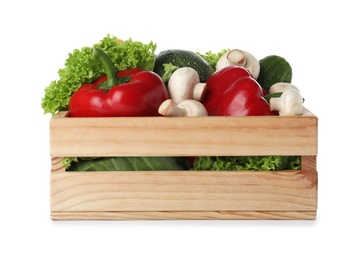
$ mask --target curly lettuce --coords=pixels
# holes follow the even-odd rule
[[[197,54],[204,58],[213,68],[214,70],[216,69],[216,65],[221,56],[229,51],[231,49],[222,49],[221,51],[216,53],[211,51],[204,53],[197,52]]]
[[[107,35],[99,43],[95,44],[91,47],[84,47],[80,49],[75,49],[69,56],[65,62],[65,67],[58,70],[59,79],[50,82],[49,86],[45,88],[41,104],[45,114],[50,113],[54,115],[57,111],[66,110],[68,106],[71,95],[84,83],[90,83],[99,77],[105,74],[104,68],[97,60],[93,58],[93,51],[95,47],[100,48],[106,52],[111,58],[118,70],[122,70],[139,67],[148,70],[152,70],[155,62],[155,52],[157,45],[152,42],[145,44],[141,42],[130,39],[123,41],[114,36]]]
[[[301,167],[301,156],[213,156],[205,156],[196,158],[194,165],[194,170],[206,170],[219,171],[223,170],[230,171],[242,170],[263,171],[295,170],[299,170]]]

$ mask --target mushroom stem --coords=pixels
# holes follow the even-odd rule
[[[230,51],[228,51],[226,59],[232,64],[230,65],[246,66],[246,64],[247,62],[243,51],[235,49]]]
[[[218,70],[227,66],[237,66],[244,67],[249,70],[252,75],[255,79],[257,79],[260,71],[260,66],[259,62],[252,54],[242,50],[237,49],[233,49],[226,53],[221,56],[216,65],[216,70]]]
[[[192,99],[186,100],[183,101],[177,104],[171,99],[167,99],[161,104],[159,108],[159,112],[161,115],[168,116],[178,117],[193,116],[208,116],[208,114],[205,108],[201,102]]]
[[[169,94],[172,100],[177,104],[184,100],[190,99],[194,99],[200,101],[204,98],[205,93],[206,89],[206,83],[201,83],[197,71],[190,67],[183,67],[176,70],[171,76],[168,83],[168,88]]]
[[[202,101],[204,98],[206,91],[206,83],[202,83],[198,82],[198,83],[194,85],[192,99],[199,101]]]

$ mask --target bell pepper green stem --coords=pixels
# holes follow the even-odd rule
[[[118,71],[111,59],[107,54],[106,52],[99,48],[95,48],[94,51],[94,57],[100,61],[105,69],[107,78],[107,81],[101,83],[98,87],[100,89],[108,90],[110,89],[114,86],[125,83],[129,81],[131,77],[118,77],[117,75]]]

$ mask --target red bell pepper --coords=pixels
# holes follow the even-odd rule
[[[252,116],[275,115],[275,112],[270,111],[270,107],[267,101],[263,97],[263,89],[252,76],[246,68],[235,66],[229,66],[215,72],[207,81],[207,89],[205,97],[202,103],[205,107],[209,116]]]
[[[125,117],[130,116],[159,116],[158,109],[162,102],[169,98],[165,84],[159,76],[153,72],[136,68],[130,70],[118,71],[107,54],[100,49],[95,49],[95,57],[98,58],[105,68],[106,74],[90,84],[83,84],[71,97],[69,105],[70,117],[116,117],[121,116]]]

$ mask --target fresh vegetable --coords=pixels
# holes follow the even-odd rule
[[[274,83],[291,82],[292,72],[291,67],[284,58],[274,55],[269,56],[257,62],[248,60],[252,55],[243,51],[225,49],[218,53],[209,52],[202,54],[184,50],[167,50],[155,55],[156,45],[152,42],[147,45],[130,40],[122,41],[109,35],[92,47],[85,47],[70,54],[63,69],[59,70],[59,81],[54,81],[46,88],[42,104],[45,113],[55,113],[60,110],[69,109],[72,117],[78,114],[77,110],[90,112],[89,116],[101,116],[156,115],[160,114],[170,116],[234,116],[257,115],[275,115],[263,96],[263,90],[268,90],[272,95],[270,101],[272,110],[279,111],[280,115],[285,115],[284,106],[289,103],[284,100],[284,95],[289,92],[300,93],[290,86],[283,90],[273,87]],[[192,167],[196,170],[262,170],[266,171],[289,170],[298,170],[301,166],[299,156],[203,156],[190,158],[186,157],[119,157],[85,158],[67,157],[62,160],[68,171],[109,171],[188,170]],[[129,106],[114,112],[109,106],[106,110],[99,102],[94,103],[88,94],[92,96],[96,91],[100,91],[97,99],[102,99],[114,92],[126,99],[119,103],[129,102]],[[136,86],[142,82],[156,83],[155,78],[149,79],[140,75],[154,74],[164,87],[160,99],[150,99],[150,95],[142,96],[145,91]],[[149,109],[139,105],[159,100]],[[179,73],[183,71],[188,74],[191,70],[195,71],[188,77],[182,77]],[[102,59],[103,65],[94,57],[94,53]],[[128,98],[123,93],[128,91],[133,93]],[[112,98],[102,104],[109,104],[115,101]],[[95,108],[90,109],[90,104],[95,104]],[[167,89],[163,81],[169,85]],[[170,99],[167,91],[171,92]],[[119,113],[121,110],[127,114]],[[128,84],[132,85],[132,91]]]
[[[99,48],[94,49],[95,58],[99,60],[105,68],[106,75],[102,76],[93,83],[83,85],[71,96],[69,107],[70,117],[106,117],[129,116],[154,116],[158,115],[158,109],[161,103],[169,97],[164,83],[158,75],[151,71],[145,71],[137,68],[129,70],[118,71],[107,54]]]
[[[206,92],[206,83],[201,83],[199,77],[198,73],[193,68],[187,67],[182,67],[173,72],[169,80],[168,85],[168,91],[170,99],[166,100],[160,105],[159,110],[159,114],[166,116],[208,116],[206,109],[200,101],[203,99]]]
[[[208,170],[217,171],[228,170],[232,171],[243,170],[266,171],[291,170],[299,170],[301,167],[301,156],[213,156],[205,156],[203,157],[197,157],[194,162],[194,170]]]
[[[243,67],[249,70],[249,71],[253,77],[253,78],[257,79],[258,75],[259,75],[260,67],[259,61],[250,53],[242,50],[237,49],[233,49],[221,56],[216,65],[216,70],[218,70],[224,68],[224,67],[234,65]]]
[[[290,83],[283,82],[279,82],[274,84],[270,87],[269,92],[271,94],[278,93],[282,93],[286,90],[291,89],[293,89],[299,92],[299,89],[294,85]]]
[[[299,89],[295,86],[289,83],[279,82],[281,83],[276,83],[270,87],[270,94],[278,93],[282,93],[280,97],[274,97],[270,99],[270,109],[273,111],[278,111],[280,116],[292,116],[301,115],[303,112],[303,106],[304,100],[301,95]]]
[[[169,80],[168,85],[168,92],[171,99],[177,104],[184,100],[191,99],[200,101],[203,99],[206,92],[206,83],[201,83],[199,76],[196,70],[190,67],[182,67],[173,72]]]
[[[175,70],[179,69],[179,67],[172,65],[174,64],[168,63],[170,64],[163,64],[164,70],[165,72],[163,76],[162,75],[162,79],[166,85],[168,81],[172,74]]]
[[[211,65],[214,70],[216,70],[216,66],[218,61],[221,57],[223,55],[229,51],[231,50],[229,49],[224,49],[219,52],[215,53],[211,51],[205,52],[207,53],[203,53],[197,52],[198,56],[199,55],[203,58]]]
[[[272,115],[276,113],[270,112],[270,107],[266,100],[263,97],[263,92],[261,87],[246,68],[235,66],[229,66],[215,72],[207,81],[207,91],[204,99],[202,102],[210,116],[255,116]]]
[[[68,165],[70,165],[67,169],[67,171],[157,171],[166,171],[189,170],[190,168],[189,159],[182,157],[110,157],[103,157],[101,158],[78,158],[75,162],[74,160]]]
[[[260,67],[260,72],[257,80],[263,89],[265,89],[268,93],[271,86],[276,83],[281,82],[291,83],[292,77],[292,68],[288,62],[282,57],[275,55],[271,55],[264,58],[259,61]]]
[[[134,41],[131,38],[125,41],[122,41],[113,36],[107,35],[98,43],[90,47],[84,47],[81,49],[77,49],[70,53],[68,58],[65,62],[65,67],[58,71],[59,79],[53,81],[45,89],[45,93],[41,103],[44,113],[50,113],[54,115],[57,111],[63,110],[67,111],[71,95],[83,84],[92,82],[106,72],[99,62],[93,59],[93,52],[95,48],[99,48],[103,50],[108,54],[118,70],[124,70],[134,68],[141,68],[147,70],[152,70],[154,65],[156,45],[152,41],[148,44],[143,44],[142,42]]]
[[[175,71],[175,67],[181,68],[184,67],[190,67],[196,70],[200,78],[200,82],[205,82],[214,72],[213,67],[203,58],[195,52],[187,50],[173,49],[165,50],[156,55],[154,69],[152,70],[161,77],[166,73],[172,74],[165,70],[165,64],[173,65],[166,68],[170,68]],[[168,84],[168,78],[164,77],[166,85]]]
[[[176,116],[174,117],[183,116],[208,116],[208,113],[202,103],[196,100],[190,99],[184,100],[178,103],[174,103],[172,99],[168,99],[161,104],[159,108],[159,112],[161,115],[168,116]]]

